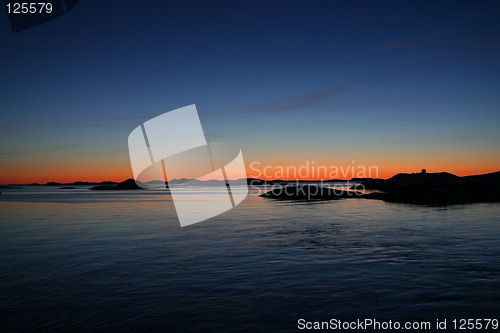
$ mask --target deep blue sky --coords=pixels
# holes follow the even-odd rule
[[[27,178],[32,181],[58,178],[54,172],[63,170],[67,178],[96,179],[129,173],[127,138],[129,132],[143,121],[167,111],[190,104],[196,104],[207,135],[215,140],[230,140],[242,146],[247,162],[299,164],[310,158],[328,164],[362,163],[380,166],[382,175],[426,167],[432,171],[448,170],[460,174],[488,172],[500,169],[500,3],[496,1],[430,1],[414,2],[392,1],[159,1],[154,3],[123,0],[105,1],[81,0],[79,5],[63,16],[40,26],[16,34],[10,31],[5,13],[0,14],[0,68],[2,87],[0,91],[0,154],[3,182]]]

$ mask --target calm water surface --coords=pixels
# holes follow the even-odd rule
[[[162,192],[135,191],[93,192],[84,187],[74,190],[61,190],[56,187],[41,186],[4,191],[0,198],[0,328],[1,332],[62,331],[126,331],[213,332],[236,331],[263,332],[296,331],[299,317],[309,321],[346,320],[370,318],[397,321],[433,321],[445,318],[500,318],[500,204],[479,204],[443,207],[428,207],[386,203],[381,201],[358,199],[310,203],[275,201],[251,195],[238,207],[215,218],[180,229],[170,197]],[[193,201],[193,207],[204,208]],[[197,192],[194,187],[185,193]]]

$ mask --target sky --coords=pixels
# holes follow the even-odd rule
[[[424,167],[429,172],[450,172],[462,176],[500,171],[500,3],[496,1],[177,1],[144,2],[125,0],[82,0],[74,9],[60,17],[31,29],[12,33],[5,12],[0,12],[0,184],[115,180],[121,181],[132,176],[127,143],[129,132],[150,118],[187,105],[196,104],[205,134],[209,140],[231,142],[241,147],[249,177],[272,178],[279,168],[313,165],[329,168],[376,167],[376,177],[387,178],[399,172],[418,172]],[[331,178],[324,174],[306,175],[302,178]],[[262,177],[265,169],[270,177]]]

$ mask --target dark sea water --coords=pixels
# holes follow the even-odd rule
[[[500,318],[500,204],[476,204],[442,207],[417,206],[362,199],[307,203],[275,201],[250,195],[240,206],[215,218],[183,228],[179,226],[170,197],[163,192],[133,191],[117,191],[61,190],[56,187],[40,186],[14,190],[3,190],[0,199],[0,332],[83,331],[254,332],[298,331],[296,322],[301,318],[311,321],[326,321],[335,318],[345,321],[369,318],[402,322],[460,318]],[[202,209],[203,205],[193,201],[193,208]]]

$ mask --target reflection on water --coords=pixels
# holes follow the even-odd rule
[[[4,190],[0,200],[0,283],[1,331],[66,330],[116,331],[131,330],[210,331],[294,331],[299,318],[314,320],[373,318],[384,320],[434,320],[445,318],[499,318],[500,309],[500,204],[478,204],[439,208],[385,203],[381,201],[356,199],[309,203],[277,201],[251,196],[234,209],[207,221],[184,228],[179,227],[173,205],[167,193],[142,191],[90,191],[85,188],[70,190],[42,187],[31,187],[20,190]],[[203,208],[197,201],[192,207]],[[198,190],[190,187],[186,193]]]

